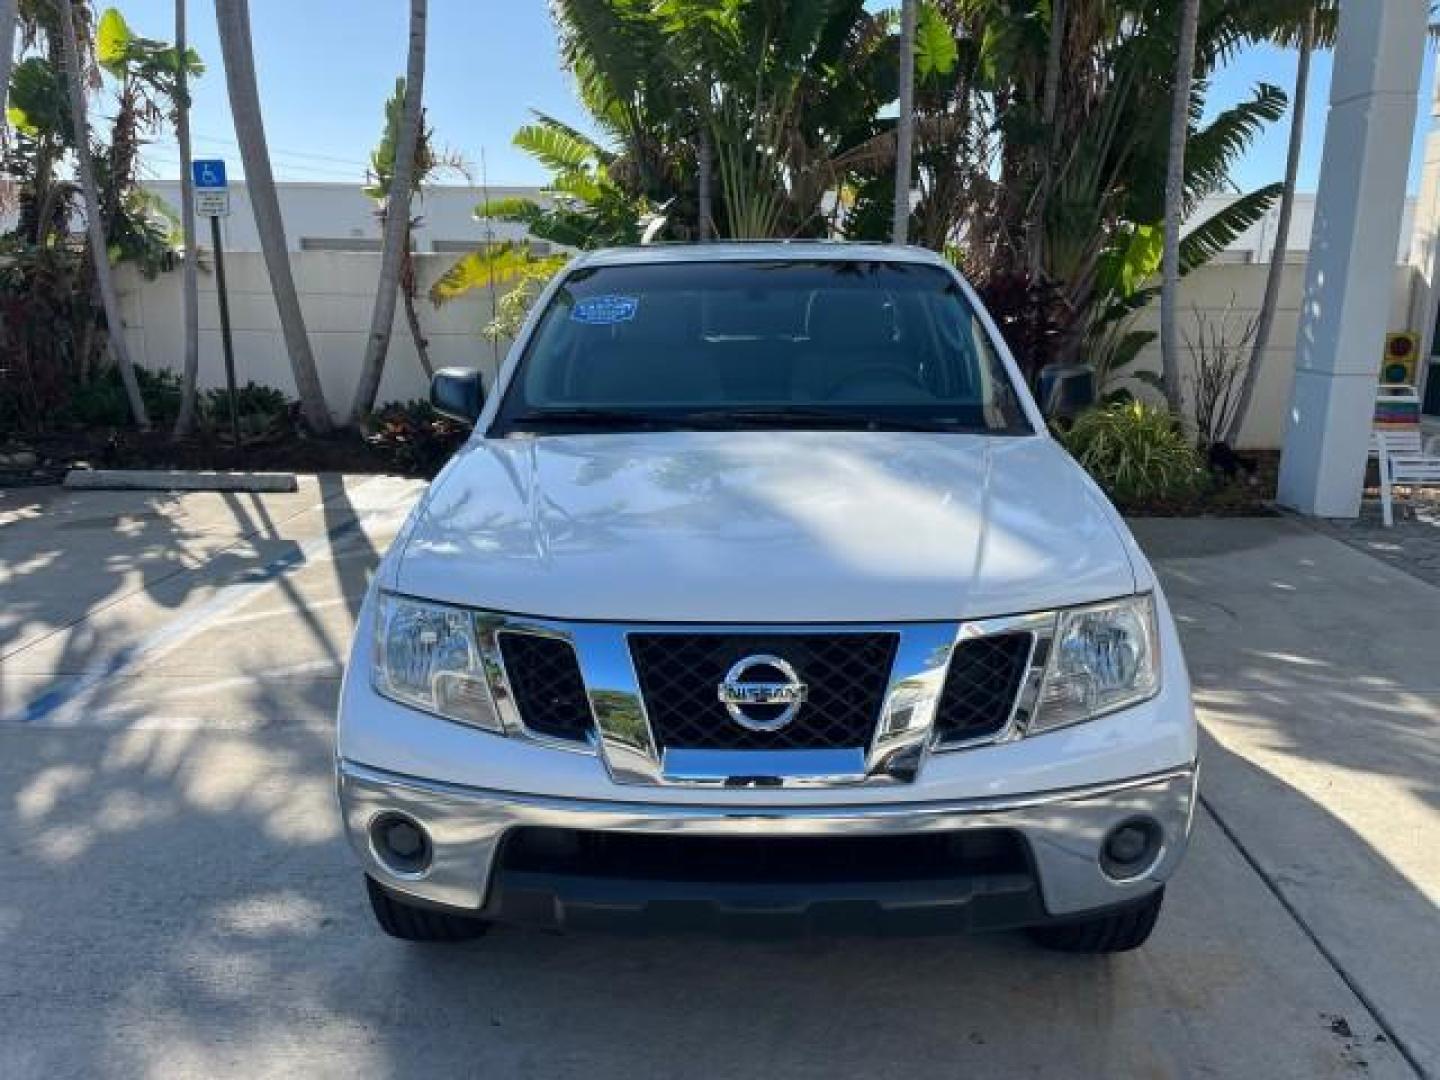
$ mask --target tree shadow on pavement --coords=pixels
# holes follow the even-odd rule
[[[1202,813],[1195,851],[1174,887],[1157,937],[1143,952],[1104,960],[1040,953],[1018,935],[938,939],[727,940],[722,938],[561,936],[506,929],[465,947],[410,946],[383,938],[370,922],[358,867],[341,839],[332,775],[335,678],[275,671],[302,644],[328,667],[346,643],[323,604],[337,604],[352,623],[380,547],[363,527],[248,592],[225,619],[254,618],[268,604],[290,613],[266,631],[248,631],[237,681],[181,708],[147,689],[148,665],[95,685],[72,727],[26,722],[0,726],[0,808],[7,816],[0,883],[0,1076],[288,1075],[618,1077],[1149,1075],[1397,1075],[1394,1056],[1285,911]],[[1244,815],[1276,815],[1318,843],[1376,886],[1378,903],[1408,914],[1425,897],[1329,808],[1223,746],[1207,745],[1206,779],[1226,824],[1248,845]],[[114,653],[103,625],[60,654],[64,665],[83,668]],[[232,583],[269,565],[259,542],[222,570]],[[1381,725],[1384,762],[1416,752],[1404,727]],[[324,512],[332,538],[361,507],[339,495]],[[280,545],[286,532],[258,512],[234,515]],[[116,533],[124,574],[145,574],[124,533]],[[112,579],[85,589],[101,603],[122,587]],[[65,571],[64,553],[33,574]],[[157,521],[146,545],[166,542]]]

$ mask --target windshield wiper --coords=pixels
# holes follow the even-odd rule
[[[857,414],[805,407],[785,408],[750,408],[740,407],[731,409],[714,409],[686,414],[685,420],[701,424],[721,426],[732,424],[743,425],[772,425],[786,427],[822,426],[827,427],[849,428],[866,425],[866,417]]]
[[[774,426],[781,428],[817,428],[842,430],[948,432],[975,430],[969,426],[920,418],[902,417],[802,407],[791,408],[710,410],[684,415],[683,420],[711,426],[740,425]]]
[[[503,420],[511,428],[569,427],[596,430],[725,430],[737,428],[811,429],[869,431],[971,432],[983,429],[957,422],[800,406],[796,407],[711,409],[660,414],[633,410],[585,407],[536,409]]]
[[[636,428],[675,427],[674,419],[638,411],[600,408],[576,408],[533,409],[505,419],[506,423],[512,426],[546,425],[583,427],[600,429],[621,430]]]

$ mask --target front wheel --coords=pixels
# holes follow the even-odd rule
[[[1146,943],[1155,926],[1163,903],[1164,891],[1163,886],[1139,902],[1116,911],[1079,921],[1034,927],[1029,930],[1030,937],[1043,947],[1064,952],[1096,954],[1115,953],[1132,950]]]
[[[420,942],[453,942],[471,939],[481,936],[489,929],[489,923],[481,919],[435,909],[404,901],[367,875],[366,880],[367,891],[374,916],[381,929],[388,935],[402,940]]]

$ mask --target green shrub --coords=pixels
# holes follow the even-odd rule
[[[72,386],[69,404],[61,410],[65,418],[81,427],[129,427],[133,422],[130,407],[118,368],[110,366],[94,374],[87,383]],[[135,374],[149,420],[154,427],[161,427],[173,423],[178,413],[181,395],[181,379],[178,374],[165,370],[151,370],[136,365]]]
[[[242,441],[252,441],[268,435],[288,435],[294,431],[292,402],[281,390],[251,382],[237,388],[236,395],[237,411]],[[230,430],[229,393],[225,388],[214,388],[200,394],[197,403],[198,422],[201,429],[207,432],[228,435]]]
[[[1196,495],[1206,476],[1199,455],[1169,411],[1132,400],[1096,408],[1080,416],[1063,439],[1067,448],[1116,503],[1125,506],[1170,502]]]

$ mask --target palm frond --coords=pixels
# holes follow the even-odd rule
[[[473,211],[473,216],[477,219],[491,219],[524,222],[543,212],[543,208],[534,200],[518,196],[489,200],[478,204]]]
[[[564,135],[578,143],[587,147],[593,159],[607,165],[614,156],[591,137],[573,126],[541,110],[531,108],[531,113],[539,126]]]
[[[1257,86],[1251,99],[1240,102],[1219,114],[1211,123],[1190,135],[1186,149],[1186,197],[1190,209],[1207,196],[1223,189],[1234,163],[1251,144],[1267,123],[1274,122],[1284,115],[1288,104],[1288,95],[1276,85],[1262,83]]]
[[[1222,251],[1259,220],[1281,195],[1284,185],[1277,182],[1247,193],[1221,209],[1191,230],[1182,239],[1180,245],[1180,265],[1182,274],[1203,265]]]
[[[592,160],[592,143],[582,138],[577,138],[562,129],[538,122],[521,127],[512,138],[513,145],[523,150],[550,170],[559,173],[584,169]]]
[[[485,247],[465,254],[442,275],[430,289],[429,298],[434,305],[439,306],[471,291],[509,283],[519,278],[539,260],[526,242],[507,241],[502,243]]]

